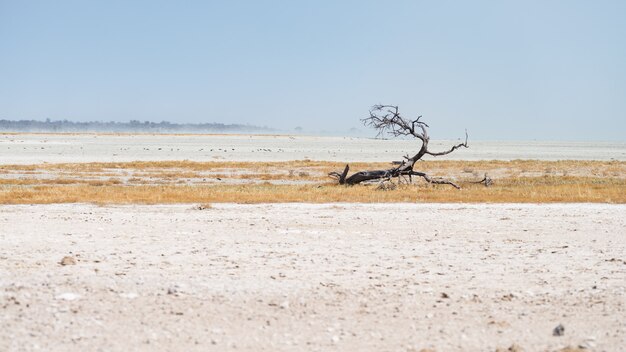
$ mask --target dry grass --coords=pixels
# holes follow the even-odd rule
[[[168,169],[174,169],[190,171],[203,171],[219,169],[242,169],[260,171],[270,169],[279,169],[283,170],[313,168],[320,168],[332,170],[345,167],[345,163],[330,162],[322,161],[298,160],[299,161],[275,162],[238,162],[226,161],[222,162],[218,161],[204,162],[182,161],[155,161],[115,162],[73,163],[68,163],[25,165],[0,165],[0,171],[11,171],[60,170],[80,172],[102,172],[119,169],[132,169],[145,171],[153,169],[159,170]],[[351,163],[351,168],[389,168],[389,163],[364,163]]]
[[[344,169],[344,163],[301,160],[286,162],[207,162],[173,161],[115,163],[96,163],[13,165],[0,166],[0,204],[89,202],[105,204],[114,203],[212,203],[227,202],[250,203],[293,202],[482,202],[593,202],[626,203],[626,162],[582,161],[559,161],[555,162],[528,160],[502,161],[431,161],[419,163],[417,168],[433,175],[451,177],[464,187],[460,191],[445,185],[435,186],[418,181],[412,185],[402,185],[391,191],[376,190],[376,185],[347,187],[339,186],[327,181],[326,172]],[[389,168],[388,163],[351,163],[352,170]],[[468,182],[481,178],[485,171],[495,180],[494,186],[488,188]],[[301,185],[280,184],[284,181],[309,182]],[[226,183],[231,178],[245,183],[237,185]]]
[[[96,186],[119,185],[123,183],[123,182],[117,179],[95,180],[74,179],[60,178],[56,178],[52,179],[0,179],[0,186],[24,186],[31,185],[29,186],[42,185],[87,185]]]
[[[206,171],[220,169],[250,170],[256,172],[271,170],[277,170],[299,172],[311,169],[327,172],[343,169],[345,163],[337,162],[302,160],[297,161],[275,162],[243,162],[221,161],[204,162],[182,161],[150,161],[118,162],[70,163],[23,165],[0,165],[0,172],[4,173],[9,172],[47,171],[62,170],[68,172],[90,172],[95,173],[110,172],[116,170],[136,170],[140,171],[163,170],[184,172],[197,171]],[[423,170],[437,170],[449,172],[467,173],[500,170],[508,170],[512,172],[525,173],[558,174],[565,172],[574,172],[579,171],[611,175],[617,173],[626,177],[626,162],[620,161],[596,161],[574,160],[554,161],[522,160],[502,161],[498,160],[478,161],[439,160],[435,161],[423,161],[418,163],[416,168]],[[391,167],[389,163],[372,163],[356,162],[350,164],[351,170],[370,169],[382,169]]]
[[[144,185],[132,186],[106,185],[98,186],[81,184],[68,186],[56,185],[22,186],[0,186],[0,204],[58,203],[88,202],[104,204],[112,203],[116,204],[137,203],[149,204],[164,203],[219,203],[224,202],[247,203],[303,202],[314,203],[341,202],[459,202],[463,203],[492,202],[548,203],[553,202],[591,202],[626,203],[626,180],[564,177],[543,177],[500,180],[495,186],[486,188],[482,185],[466,184],[461,191],[444,185],[401,185],[393,191],[377,191],[375,185],[346,187],[328,183],[320,185],[283,185],[261,184],[239,185],[198,186],[188,185],[164,185],[160,186]]]

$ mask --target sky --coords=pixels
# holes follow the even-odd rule
[[[431,138],[461,138],[466,127],[472,140],[557,140],[626,141],[626,1],[366,1],[153,1],[65,1],[0,0],[0,119],[65,119],[75,121],[147,121],[244,123],[292,131],[298,126],[309,132],[330,131],[342,133],[354,127],[374,136],[360,122],[373,104],[397,104],[406,118],[421,116],[430,126]]]

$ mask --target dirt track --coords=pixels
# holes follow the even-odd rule
[[[450,205],[432,204],[354,205],[219,205],[200,211],[192,205],[134,206],[102,207],[76,204],[68,205],[0,206],[0,350],[226,350],[339,350],[406,351],[430,348],[439,351],[468,350],[492,351],[516,344],[528,351],[557,350],[566,346],[585,346],[595,350],[617,351],[626,344],[626,205]],[[560,323],[566,328],[563,337],[554,337],[551,330]],[[59,265],[64,255],[76,259],[76,265]]]

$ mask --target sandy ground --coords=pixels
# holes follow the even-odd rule
[[[305,159],[347,162],[361,161],[368,162],[401,160],[403,156],[420,148],[415,140],[378,140],[369,138],[247,135],[105,135],[83,134],[0,134],[0,164],[26,164],[76,162],[113,162],[169,160],[216,161],[284,161]],[[551,160],[573,159],[580,160],[626,160],[626,142],[610,142],[482,141],[473,140],[470,133],[469,149],[462,149],[439,159],[462,160],[501,160],[524,159]],[[430,149],[434,151],[446,150],[459,141],[430,140]],[[426,161],[434,157],[425,156]],[[461,129],[459,137],[464,136]]]
[[[192,205],[113,206],[71,205],[0,206],[0,350],[112,351],[143,350],[210,350],[417,351],[428,348],[440,351],[493,351],[516,344],[528,351],[557,350],[566,346],[581,346],[598,351],[621,351],[626,344],[626,205],[467,205],[411,204],[372,205],[340,204],[217,205],[201,211]],[[565,327],[564,336],[553,336],[553,330],[559,323]]]

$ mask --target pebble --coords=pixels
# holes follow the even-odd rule
[[[558,325],[558,326],[553,329],[553,336],[563,336],[564,334],[565,327],[561,324]]]
[[[516,344],[512,344],[511,346],[506,349],[502,348],[498,348],[497,347],[496,352],[523,352],[524,350],[522,347]]]
[[[177,284],[170,286],[167,290],[167,294],[171,295],[175,294],[179,294],[183,292],[184,290],[184,286],[181,284]]]
[[[59,263],[59,264],[63,266],[70,265],[76,265],[76,260],[74,257],[68,256],[64,256],[66,257],[63,257]]]
[[[588,349],[590,350],[595,349],[596,345],[594,336],[586,339],[577,347],[584,349]]]

